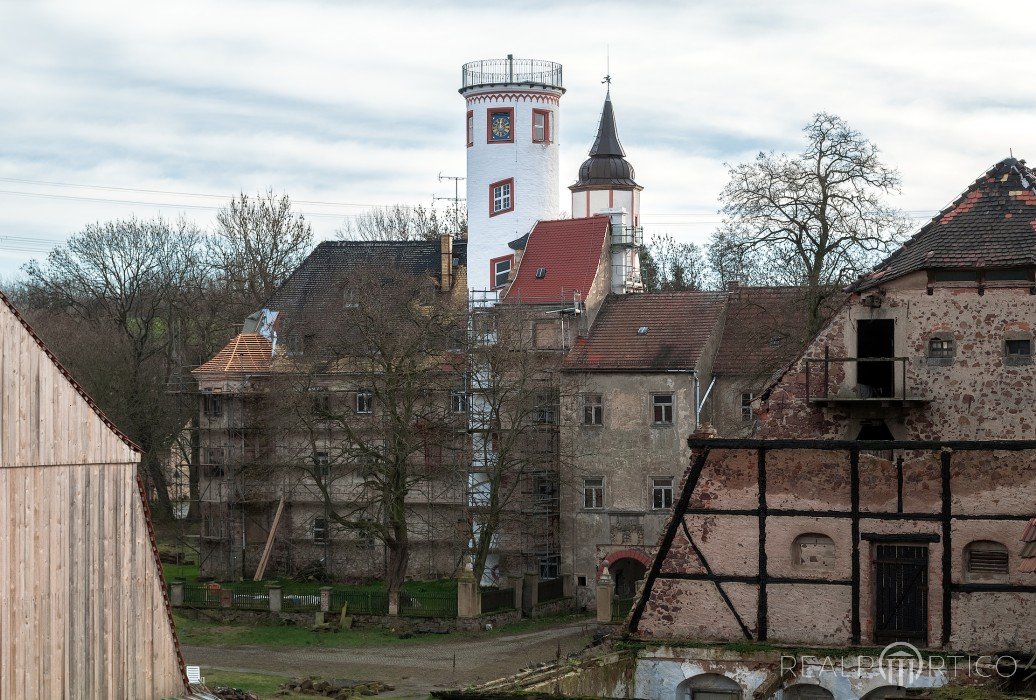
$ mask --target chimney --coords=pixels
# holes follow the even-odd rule
[[[440,236],[440,273],[441,291],[451,291],[453,284],[452,259],[452,235],[449,233],[445,233]]]

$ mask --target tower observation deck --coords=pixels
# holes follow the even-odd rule
[[[509,54],[507,58],[478,60],[467,63],[462,66],[462,86],[459,90],[462,94],[473,88],[508,85],[519,85],[548,88],[564,92],[563,84],[562,65],[552,61],[533,59],[517,59]]]

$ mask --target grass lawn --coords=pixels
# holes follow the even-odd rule
[[[441,643],[448,640],[469,639],[501,634],[527,632],[568,623],[574,621],[591,619],[588,614],[574,614],[533,619],[527,619],[486,632],[453,632],[449,634],[416,634],[409,638],[400,638],[400,634],[386,629],[356,629],[337,632],[314,632],[305,627],[289,625],[225,625],[206,620],[202,621],[190,619],[174,614],[179,639],[183,645],[221,647],[257,646],[274,647],[300,647],[351,648],[375,646],[397,646]]]

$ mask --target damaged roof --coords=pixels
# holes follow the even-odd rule
[[[539,221],[530,232],[514,278],[504,297],[504,301],[514,303],[559,303],[572,300],[574,293],[585,299],[597,275],[602,253],[609,229],[609,219],[604,215],[582,218]]]
[[[727,311],[722,336],[713,367],[714,374],[722,376],[740,376],[765,378],[792,362],[802,351],[811,338],[807,337],[806,287],[750,287],[732,286],[729,291]],[[841,303],[841,297],[831,304]]]
[[[629,295],[610,295],[603,304],[588,337],[579,339],[565,361],[565,368],[572,370],[609,371],[643,371],[690,370],[696,368],[709,341],[722,317],[726,294],[719,292],[667,292]]]
[[[916,271],[946,269],[1006,269],[1036,266],[1036,174],[1021,160],[1008,158],[1001,161],[980,177],[948,207],[942,211],[888,258],[850,287],[850,291],[862,291]]]
[[[289,318],[296,316],[303,310],[325,308],[340,301],[341,285],[353,275],[375,267],[391,266],[413,275],[430,275],[438,279],[441,269],[441,244],[439,240],[419,241],[327,241],[320,243],[298,268],[265,303],[265,307],[283,314]],[[453,240],[453,258],[458,262],[454,267],[466,265],[466,240]]]

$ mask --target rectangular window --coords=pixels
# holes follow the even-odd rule
[[[223,416],[222,396],[218,394],[208,393],[203,395],[203,412],[205,416],[211,418],[219,417]]]
[[[673,477],[657,477],[652,479],[652,509],[668,509],[672,507],[673,499]]]
[[[507,255],[499,258],[495,258],[490,261],[490,276],[493,290],[501,288],[507,284],[513,265],[513,255]]]
[[[329,531],[327,518],[323,517],[315,517],[313,521],[313,542],[317,544],[321,544],[325,545],[329,543]]]
[[[224,448],[219,447],[217,448],[206,448],[204,455],[205,459],[204,468],[204,475],[209,478],[219,478],[224,476],[225,452]]]
[[[312,411],[315,415],[322,416],[327,416],[330,412],[330,395],[326,393],[318,393],[312,397]]]
[[[514,178],[492,183],[489,187],[490,194],[489,203],[489,212],[490,216],[494,216],[513,211],[514,207]]]
[[[954,343],[953,339],[939,338],[931,338],[929,341],[929,358],[952,358],[954,355]]]
[[[533,109],[532,113],[533,119],[533,130],[532,139],[534,143],[541,143],[546,144],[551,142],[551,115],[550,111],[541,109]]]
[[[537,402],[535,414],[536,422],[542,424],[550,424],[552,425],[557,423],[557,396],[549,394],[541,394],[536,397]]]
[[[603,478],[597,477],[592,478],[584,478],[583,483],[583,505],[584,509],[599,509],[603,508],[604,494]]]
[[[539,506],[544,508],[552,506],[557,500],[557,489],[555,477],[548,473],[539,473],[533,475],[533,486],[535,502]]]
[[[355,412],[359,414],[369,414],[373,412],[373,392],[369,390],[361,390],[356,392],[356,403]]]
[[[1010,357],[1029,357],[1032,353],[1032,343],[1031,339],[1006,339],[1006,354]]]
[[[741,420],[744,422],[749,422],[753,419],[752,402],[754,398],[754,394],[750,392],[742,392],[741,395],[740,404]]]
[[[658,425],[673,425],[673,394],[652,394],[653,424]]]
[[[314,452],[314,461],[317,474],[322,478],[326,478],[330,477],[331,473],[329,453],[322,451]]]
[[[547,581],[557,579],[559,574],[560,555],[542,554],[538,558],[540,580]]]
[[[466,147],[472,147],[474,142],[474,119],[472,110],[468,110],[466,117]]]
[[[585,394],[583,397],[583,425],[598,426],[603,425],[603,400],[601,394]]]
[[[468,409],[468,400],[465,391],[461,389],[451,391],[450,395],[451,407],[451,411],[454,413],[465,413]]]

